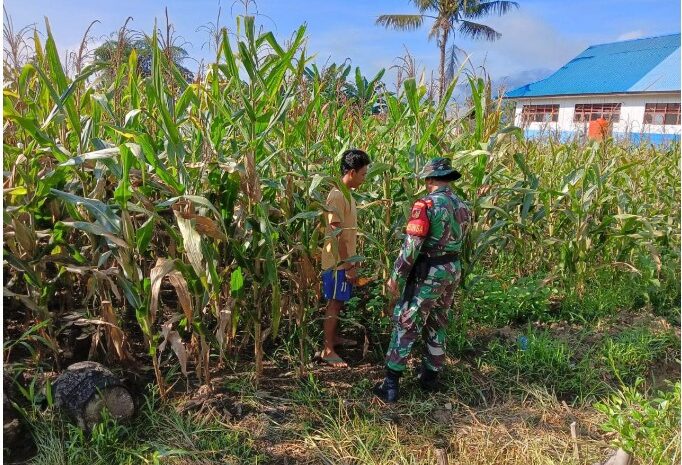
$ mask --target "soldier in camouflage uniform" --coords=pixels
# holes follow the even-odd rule
[[[399,379],[406,367],[406,363],[416,338],[423,331],[426,347],[419,378],[420,386],[427,390],[435,390],[437,375],[443,365],[444,359],[445,332],[455,290],[461,275],[460,253],[463,239],[470,221],[470,209],[451,190],[449,183],[460,178],[461,174],[452,168],[448,158],[436,158],[426,165],[419,176],[426,181],[428,195],[415,202],[406,229],[407,234],[387,285],[391,293],[397,294],[399,286],[404,289],[401,297],[394,309],[393,320],[395,324],[386,358],[387,374],[385,380],[374,387],[374,394],[389,402],[395,402],[398,397]]]

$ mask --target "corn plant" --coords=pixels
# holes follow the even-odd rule
[[[472,207],[474,217],[464,256],[466,285],[502,258],[515,261],[518,276],[541,270],[551,277],[582,288],[596,267],[620,267],[634,273],[642,255],[660,268],[663,252],[679,249],[679,176],[674,147],[664,150],[606,142],[583,145],[525,141],[519,128],[500,128],[500,102],[491,98],[489,80],[468,75],[472,119],[454,117],[448,105],[460,71],[437,104],[428,97],[428,86],[412,78],[405,79],[397,94],[386,93],[382,71],[369,79],[347,65],[318,69],[306,47],[305,26],[282,43],[270,32],[259,32],[253,17],[238,17],[234,37],[221,33],[215,61],[191,83],[161,48],[156,30],[146,39],[151,49],[150,72],[141,73],[136,50],[115,63],[96,62],[70,77],[65,73],[48,23],[45,43],[35,36],[31,61],[22,65],[3,91],[5,167],[4,264],[7,277],[3,294],[26,312],[45,353],[60,364],[59,334],[73,316],[102,326],[109,357],[134,364],[122,327],[136,324],[147,347],[161,394],[166,394],[167,353],[173,351],[183,375],[208,384],[214,363],[228,363],[241,348],[252,343],[255,378],[262,374],[267,339],[276,345],[283,330],[297,337],[302,374],[308,361],[309,328],[319,307],[319,251],[324,239],[323,212],[328,189],[339,184],[338,157],[348,147],[362,147],[372,158],[366,184],[356,193],[360,213],[359,250],[364,274],[385,280],[402,238],[403,227],[413,201],[426,192],[416,174],[432,156],[449,156],[464,175],[454,188]]]

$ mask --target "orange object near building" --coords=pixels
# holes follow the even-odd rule
[[[589,123],[588,132],[588,138],[592,140],[603,140],[609,136],[611,127],[609,121],[601,117]]]

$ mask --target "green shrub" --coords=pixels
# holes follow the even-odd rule
[[[672,390],[666,391],[658,391],[655,397],[649,398],[637,389],[642,382],[641,378],[631,387],[624,387],[622,391],[615,393],[608,399],[595,405],[598,410],[608,417],[601,427],[608,432],[615,432],[619,435],[615,441],[616,445],[633,454],[639,463],[662,465],[680,463],[680,382],[675,383]]]
[[[486,324],[501,326],[513,323],[523,323],[529,321],[546,320],[550,319],[550,311],[549,298],[553,289],[542,284],[542,279],[535,276],[523,277],[515,280],[510,277],[502,278],[486,276],[481,276],[464,295],[462,305],[466,315],[470,315],[473,321]]]
[[[610,268],[602,268],[592,273],[585,286],[583,291],[579,292],[570,280],[562,285],[565,293],[561,302],[557,317],[571,321],[591,322],[599,318],[626,310],[637,310],[655,301],[660,305],[672,306],[671,299],[660,294],[661,281],[653,277],[654,272],[643,265],[641,274],[635,272],[618,270]],[[675,290],[670,289],[670,281],[666,280],[666,292],[676,296]],[[676,285],[679,290],[679,279]]]

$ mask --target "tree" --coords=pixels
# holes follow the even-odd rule
[[[104,43],[95,49],[94,54],[95,61],[102,62],[111,63],[112,67],[106,71],[111,75],[113,69],[117,69],[119,64],[128,58],[132,50],[135,49],[137,54],[137,67],[142,76],[147,76],[151,75],[151,66],[152,52],[151,39],[148,35],[133,33],[123,35],[119,33],[117,38],[113,38],[104,42]],[[193,73],[180,63],[189,56],[183,48],[176,46],[165,47],[161,42],[159,45],[162,50],[188,81],[193,80]],[[109,76],[108,80],[113,79],[113,76]]]
[[[129,17],[119,31],[111,34],[111,38],[95,49],[93,53],[95,61],[110,63],[111,67],[105,72],[108,82],[113,81],[112,70],[117,69],[120,64],[128,59],[133,49],[137,52],[137,68],[143,77],[151,75],[152,47],[152,40],[150,36],[127,28],[127,24],[133,17]],[[166,8],[166,30],[164,35],[161,30],[158,36],[159,41],[158,45],[169,62],[173,63],[187,81],[192,81],[194,77],[193,73],[181,64],[188,56],[188,52],[180,46],[176,45],[178,37],[174,35],[174,29],[168,18],[168,13]]]
[[[360,68],[356,66],[354,81],[348,79],[352,69],[351,64],[345,62],[339,65],[335,63],[325,67],[321,70],[314,64],[305,68],[304,74],[308,83],[319,82],[323,94],[327,100],[335,100],[341,104],[350,102],[363,113],[374,114],[381,113],[386,104],[381,97],[385,91],[385,85],[380,81],[386,71],[382,69],[370,80],[361,74]]]
[[[464,37],[493,41],[500,38],[501,34],[489,26],[476,22],[481,18],[493,14],[502,16],[514,8],[518,8],[518,2],[504,0],[410,0],[418,9],[418,14],[392,14],[382,15],[377,18],[376,23],[380,25],[398,30],[415,30],[422,26],[425,20],[431,19],[434,21],[429,34],[429,39],[436,38],[440,53],[439,72],[440,76],[439,89],[439,98],[442,98],[446,85],[446,72],[445,68],[447,43],[450,37],[454,37],[456,29]]]

